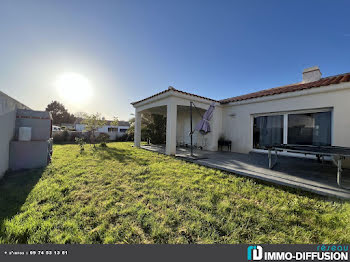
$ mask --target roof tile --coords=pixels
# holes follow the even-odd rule
[[[131,103],[133,105],[170,91],[174,91],[180,93],[208,100],[216,102],[221,102],[219,103],[223,104],[251,99],[268,96],[291,92],[299,91],[318,87],[347,82],[350,82],[350,72],[344,74],[322,78],[316,81],[308,83],[299,83],[263,90],[256,92],[234,97],[220,100],[219,101],[205,97],[178,90],[170,86],[168,89],[138,101]]]
[[[132,103],[130,104],[134,105],[136,104],[152,98],[154,97],[170,91],[174,91],[179,93],[196,97],[208,100],[215,102],[219,102],[216,100],[205,97],[190,93],[175,89],[174,87],[170,86],[169,88],[165,90],[148,97],[138,101]]]
[[[291,85],[273,88],[260,91],[244,95],[234,97],[226,99],[220,100],[218,101],[222,104],[224,104],[232,102],[236,102],[250,99],[273,95],[291,92],[299,91],[307,89],[319,87],[324,86],[346,82],[350,82],[350,73],[346,73],[341,75],[333,76],[320,79],[320,80],[308,83],[299,83]]]

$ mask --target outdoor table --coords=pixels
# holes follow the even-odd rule
[[[333,162],[337,167],[337,183],[340,188],[350,189],[343,186],[341,182],[342,170],[342,162],[346,157],[350,157],[350,148],[346,147],[332,146],[323,146],[305,145],[283,144],[276,145],[269,147],[267,147],[268,151],[269,168],[272,169],[278,160],[278,152],[284,151],[294,153],[299,153],[307,155],[315,155],[319,161],[324,159],[324,156],[330,156]],[[272,163],[272,151],[275,151],[276,159],[275,163]],[[337,158],[337,160],[334,159]]]

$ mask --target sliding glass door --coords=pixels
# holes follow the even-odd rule
[[[322,112],[318,113],[292,114],[288,114],[288,144],[311,145],[318,145],[327,146],[331,145],[331,112]]]
[[[273,116],[263,116],[254,118],[254,125],[253,138],[254,148],[260,149],[277,144],[283,144],[283,115],[275,115]]]
[[[267,147],[279,144],[317,145],[324,146],[328,146],[332,144],[331,139],[332,114],[330,110],[321,110],[319,111],[303,112],[297,113],[291,112],[278,115],[258,116],[254,117],[253,128],[253,149],[265,149]]]

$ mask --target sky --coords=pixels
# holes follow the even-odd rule
[[[166,89],[171,85],[177,89],[216,99],[222,99],[301,81],[303,69],[318,64],[324,76],[350,72],[350,1],[297,0],[289,1],[250,0],[240,1],[175,0],[171,1],[143,0],[112,1],[46,0],[0,0],[0,90],[35,110],[44,110],[47,104],[54,100],[62,102],[70,112],[100,113],[107,118],[117,117],[121,120],[128,120],[134,111],[130,103]],[[68,72],[78,74],[88,80],[93,94],[76,104],[59,92],[55,82],[59,76]],[[75,97],[80,95],[68,89],[68,97]]]

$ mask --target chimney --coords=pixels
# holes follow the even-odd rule
[[[318,66],[314,66],[314,67],[307,68],[303,70],[303,83],[307,83],[316,81],[320,80],[322,75]]]

